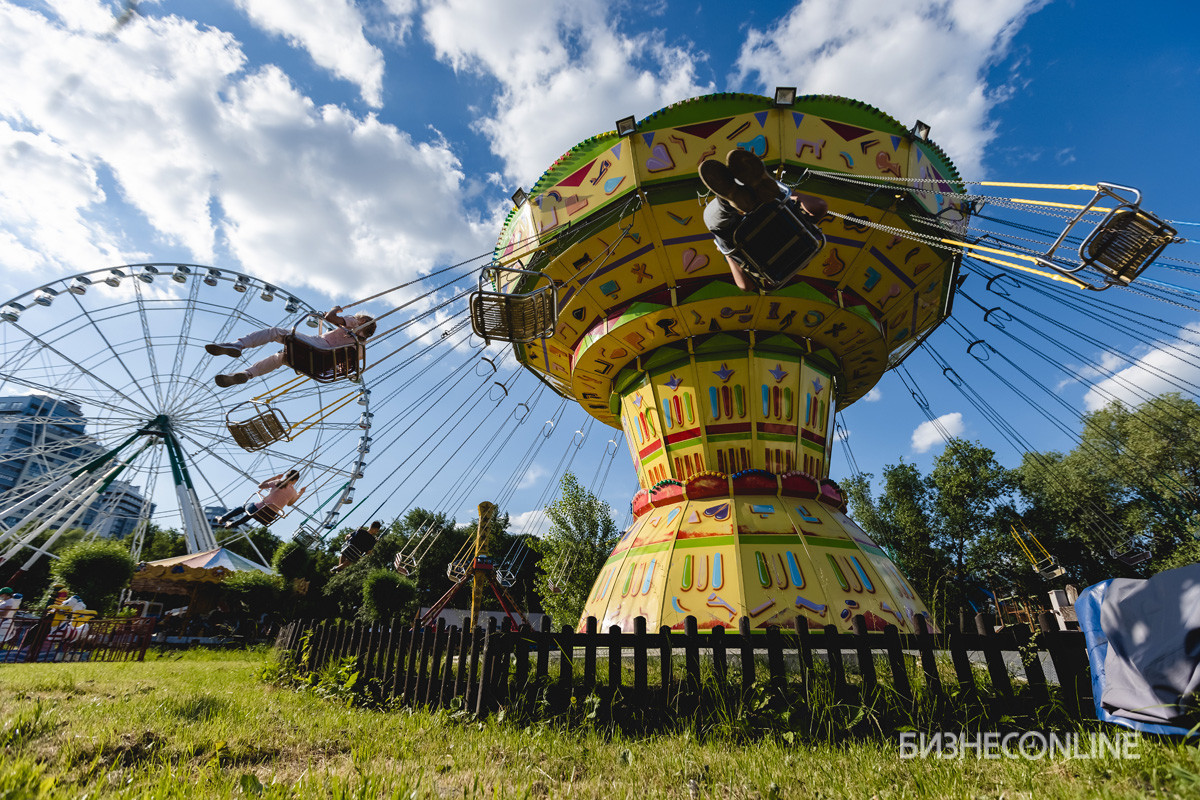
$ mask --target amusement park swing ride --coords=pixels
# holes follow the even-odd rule
[[[341,519],[381,496],[375,515],[403,489],[427,511],[453,514],[498,463],[513,469],[491,500],[503,508],[542,451],[560,455],[538,505],[603,426],[617,429],[594,464],[593,487],[603,487],[622,441],[630,451],[640,487],[632,499],[629,522],[591,589],[583,615],[632,631],[634,618],[679,629],[693,615],[704,631],[746,615],[757,630],[803,616],[814,628],[864,615],[869,626],[911,628],[927,608],[885,552],[846,516],[845,499],[829,476],[831,448],[839,439],[840,414],[893,370],[932,424],[938,416],[903,362],[918,349],[929,354],[945,377],[1015,448],[1035,449],[928,339],[940,327],[963,339],[975,363],[1009,385],[1022,368],[950,313],[956,297],[965,298],[997,332],[1021,346],[1037,335],[1063,349],[1073,332],[1061,319],[1036,320],[1035,294],[1094,321],[1117,289],[1192,309],[1199,293],[1142,273],[1178,238],[1175,227],[1143,209],[1138,191],[1114,184],[1056,185],[964,181],[921,122],[911,128],[859,101],[779,90],[774,98],[725,93],[684,101],[577,144],[526,191],[518,191],[494,252],[480,269],[464,261],[356,302],[362,304],[423,281],[442,281],[379,316],[380,330],[363,349],[330,355],[287,348],[295,378],[215,393],[202,343],[273,323],[271,302],[282,290],[242,274],[192,265],[134,265],[65,278],[3,304],[3,380],[52,399],[43,423],[87,425],[105,456],[49,457],[54,442],[32,443],[25,454],[52,468],[0,497],[3,558],[10,561],[47,529],[71,527],[119,474],[148,486],[137,520],[136,551],[148,525],[160,474],[174,486],[175,508],[153,516],[185,531],[190,551],[217,545],[203,508],[294,465],[310,473],[294,539],[310,546],[324,539]],[[829,212],[815,224],[778,203],[757,211],[735,241],[762,291],[740,291],[702,219],[710,195],[697,174],[701,162],[747,149],[785,186],[826,200]],[[466,546],[447,568],[456,586],[491,584],[501,597],[527,556],[526,529],[501,559]],[[1144,544],[1085,508],[1111,555],[1133,562],[1144,556]],[[443,530],[432,523],[407,539],[394,565],[414,574]],[[1033,533],[1013,528],[1017,542],[1043,576],[1057,569]],[[373,444],[398,460],[355,499]],[[280,326],[317,326],[317,311],[289,295]],[[1162,320],[1141,318],[1124,331],[1158,345],[1169,335]],[[473,455],[437,502],[423,495],[436,477],[458,467],[469,442]],[[405,390],[440,368],[419,402],[402,402]],[[550,568],[551,592],[572,568],[571,556]],[[397,324],[383,322],[420,300],[429,307]],[[426,408],[450,409],[412,430]],[[1072,191],[1089,193],[1081,204],[1059,199]],[[568,413],[569,401],[586,413],[578,425]],[[233,308],[211,291],[237,292]],[[1163,496],[1182,495],[1163,477]],[[546,398],[557,398],[540,428]]]

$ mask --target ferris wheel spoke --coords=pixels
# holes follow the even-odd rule
[[[218,342],[227,341],[236,322],[244,316],[249,316],[244,313],[251,300],[251,292],[242,292],[236,306],[232,309],[226,309],[227,316],[213,339]],[[214,357],[205,352],[189,374],[188,379],[192,381],[198,380],[198,375],[208,369]]]
[[[177,401],[176,388],[183,373],[184,361],[189,343],[192,324],[195,315],[198,296],[202,282],[198,275],[192,275],[188,289],[188,299],[184,306],[184,316],[175,345],[174,356],[167,390],[168,404],[173,404]]]
[[[71,296],[86,319],[101,340],[116,359],[129,378],[131,383],[137,387],[148,405],[143,407],[147,412],[154,404],[133,375],[128,366],[113,347],[108,338],[94,319],[87,307],[82,304],[77,295],[72,294]],[[133,402],[131,398],[118,391],[114,387],[113,391],[129,402]]]
[[[133,283],[137,309],[139,318],[142,328],[145,345],[143,349],[149,362],[150,378],[153,383],[158,408],[162,408],[164,399],[150,326],[146,311],[145,302],[140,281],[135,279]]]
[[[254,481],[254,477],[248,473],[235,463],[229,460],[209,446],[205,444],[185,431],[178,431],[179,437],[190,442],[198,448],[230,469],[241,475],[247,480]]]

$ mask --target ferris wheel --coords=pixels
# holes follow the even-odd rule
[[[317,310],[286,290],[234,271],[188,264],[154,263],[105,268],[58,279],[0,305],[0,564],[27,569],[69,528],[83,528],[88,536],[126,537],[138,559],[149,524],[183,533],[190,553],[218,547],[213,522],[219,515],[256,499],[259,483],[295,468],[305,493],[273,523],[309,531],[333,529],[364,471],[370,440],[369,390],[364,377],[322,383],[284,369],[248,383],[221,390],[212,377],[230,367],[229,359],[211,356],[203,346],[274,326],[316,333]],[[268,436],[246,441],[247,408],[254,423],[270,421]]]

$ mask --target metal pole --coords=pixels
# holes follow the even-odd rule
[[[473,584],[471,614],[471,625],[473,630],[478,624],[478,615],[481,604],[483,591],[488,579],[475,567],[481,555],[486,555],[488,535],[492,516],[496,509],[496,505],[484,500],[477,508],[479,518],[474,551],[474,560],[472,564],[473,574]]]

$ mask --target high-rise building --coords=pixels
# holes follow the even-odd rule
[[[80,406],[72,401],[40,395],[0,397],[0,507],[9,507],[23,495],[43,482],[46,476],[70,465],[81,466],[106,452],[106,448],[86,433],[86,421]],[[105,538],[123,538],[134,532],[145,502],[140,488],[125,481],[115,480],[91,504],[77,525]],[[19,515],[1,520],[6,526],[19,522]]]

